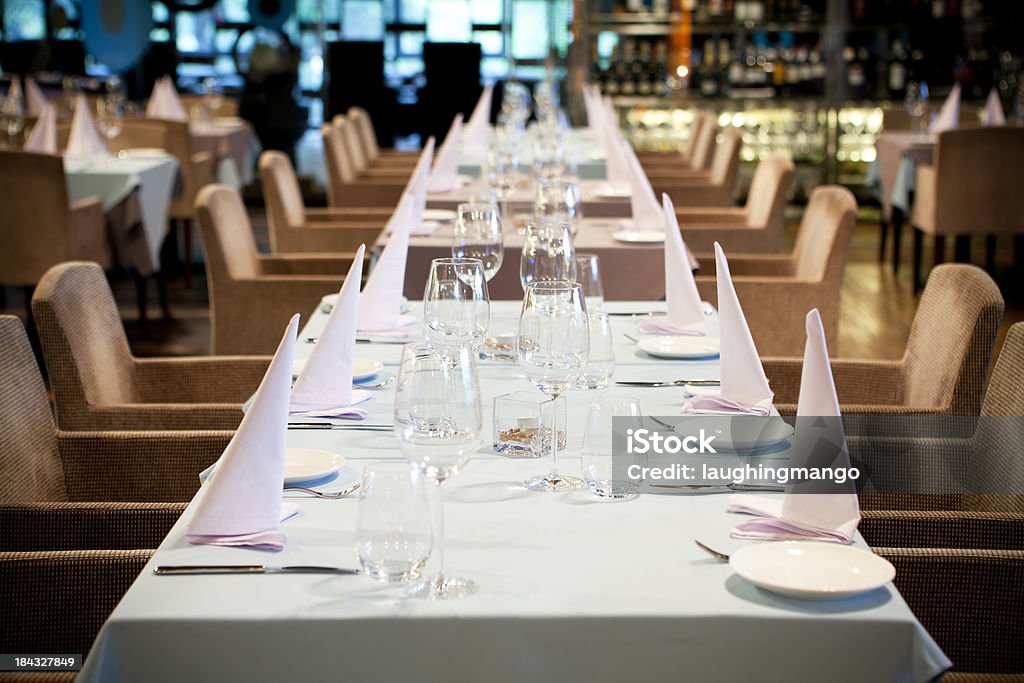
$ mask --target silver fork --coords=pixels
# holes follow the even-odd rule
[[[361,484],[357,483],[338,492],[323,492],[308,488],[299,486],[285,486],[283,491],[296,491],[310,494],[318,498],[329,499],[339,499],[344,498],[351,494],[360,488]]]

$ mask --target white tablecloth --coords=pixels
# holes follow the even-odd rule
[[[216,180],[220,183],[239,189],[254,181],[256,160],[262,150],[262,146],[251,124],[243,119],[232,117],[222,117],[208,120],[191,121],[189,126],[196,151],[209,151],[217,160]]]
[[[607,177],[607,155],[597,133],[585,128],[571,130],[564,134],[563,142],[566,160],[579,177],[587,179],[603,179]],[[479,176],[486,152],[486,148],[461,148],[458,168],[460,173],[472,176]],[[522,140],[518,145],[520,156],[519,162],[522,168],[529,169],[533,162],[533,143],[540,133],[535,125],[531,125],[525,133]],[[492,127],[488,132],[488,145],[496,136]]]
[[[730,553],[745,543],[728,538],[737,516],[725,513],[725,495],[645,495],[628,502],[602,502],[586,492],[551,494],[526,491],[519,482],[548,468],[548,460],[509,460],[491,453],[489,443],[446,488],[446,565],[450,573],[476,580],[480,592],[462,600],[434,602],[403,598],[400,590],[357,576],[327,577],[313,575],[156,577],[150,571],[159,564],[321,564],[356,567],[353,547],[356,501],[295,498],[303,512],[283,525],[290,538],[282,553],[187,544],[183,535],[193,504],[105,624],[79,681],[267,681],[304,680],[521,682],[726,681],[929,681],[950,665],[892,585],[846,601],[814,603],[783,598],[756,589],[694,546],[694,537]],[[330,449],[350,459],[339,479],[352,482],[365,462],[401,456],[390,432],[289,431],[289,445]],[[717,361],[669,362],[640,357],[620,334],[635,327],[635,319],[615,318],[618,378],[717,377]],[[488,426],[491,400],[500,393],[532,388],[517,366],[491,363],[480,366]],[[579,472],[578,450],[590,392],[569,393],[569,457],[560,458],[560,471]],[[648,415],[676,414],[684,398],[678,389],[624,389],[620,393],[639,397]],[[369,404],[371,423],[389,423],[393,392],[378,392]],[[400,347],[359,344],[358,354],[382,359],[394,373]],[[322,330],[324,315],[317,312],[300,335],[299,357],[313,348],[300,340]],[[515,318],[517,303],[496,303],[496,317]],[[608,310],[650,310],[651,304],[616,304]]]

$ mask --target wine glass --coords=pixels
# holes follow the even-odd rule
[[[356,514],[356,554],[364,573],[379,582],[400,582],[418,579],[430,555],[432,544],[431,514],[422,470],[403,460],[371,463],[364,467]]]
[[[499,202],[506,200],[512,195],[517,185],[517,177],[519,161],[518,151],[514,145],[507,145],[496,143],[488,150],[482,171],[488,185]]]
[[[553,400],[570,389],[582,374],[587,363],[590,336],[587,313],[581,287],[575,282],[553,281],[540,281],[529,284],[523,301],[517,344],[520,367],[539,390]],[[567,491],[585,487],[585,482],[581,479],[558,474],[556,464],[558,442],[556,425],[552,425],[551,437],[552,462],[549,474],[528,479],[524,484],[528,489],[550,491]]]
[[[478,349],[485,336],[489,321],[489,299],[483,262],[474,258],[433,259],[424,297],[424,318],[426,341],[445,359],[455,359],[461,349]]]
[[[467,579],[452,577],[444,573],[443,483],[465,466],[480,445],[483,423],[479,381],[475,362],[466,348],[460,349],[453,358],[442,358],[431,347],[421,344],[409,344],[404,347],[398,376],[394,414],[394,427],[403,456],[416,465],[425,476],[434,483],[433,510],[433,550],[430,562],[437,571],[410,588],[410,594],[429,599],[457,598],[471,594],[477,590],[475,583]]]
[[[613,445],[616,431],[623,439],[628,430],[642,428],[642,416],[639,401],[634,398],[611,396],[599,396],[592,401],[589,408],[581,455],[582,472],[591,491],[601,498],[624,499],[636,496],[643,482],[642,478],[629,478],[628,466],[643,456],[617,455]]]
[[[520,266],[520,280],[525,293],[530,284],[539,281],[563,281],[574,282],[577,278],[575,253],[570,226],[564,223],[542,221],[529,223],[527,226]]]
[[[551,220],[569,224],[573,235],[577,233],[582,216],[582,211],[578,184],[557,178],[538,178],[534,207],[534,213],[537,218]]]
[[[207,77],[202,82],[202,91],[203,95],[202,99],[203,107],[207,116],[211,118],[216,117],[224,102],[224,97],[220,89],[218,79],[214,77]]]
[[[503,261],[503,244],[501,223],[497,209],[493,204],[475,203],[465,203],[458,206],[452,246],[452,257],[457,258],[471,258],[478,259],[483,263],[485,278],[489,282],[499,271]]]
[[[604,303],[604,295],[599,262],[599,258],[596,254],[578,253],[576,258],[577,268],[577,281],[581,284],[588,312],[592,314],[603,309]]]
[[[928,87],[926,83],[922,82],[911,81],[907,85],[904,105],[908,113],[912,117],[914,130],[919,133],[924,132],[924,114],[926,113],[928,97]]]
[[[112,141],[121,134],[123,127],[123,109],[122,102],[115,95],[108,95],[96,99],[97,114],[96,125],[100,132],[108,141]]]
[[[536,178],[540,181],[558,180],[566,171],[565,150],[561,138],[555,133],[542,133],[534,138],[532,149],[533,153],[533,167]]]

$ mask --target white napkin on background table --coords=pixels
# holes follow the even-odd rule
[[[25,111],[24,99],[22,90],[21,81],[18,77],[12,77],[0,108],[0,112],[6,115],[15,116],[22,116]]]
[[[414,198],[414,216],[421,219],[426,207],[430,172],[435,144],[434,136],[429,136],[423,148],[403,193],[410,193]]]
[[[23,151],[53,154],[58,154],[58,140],[56,118],[56,111],[53,104],[47,102],[38,116],[36,123],[33,127],[23,147]]]
[[[79,94],[77,100],[68,140],[65,150],[65,154],[78,157],[101,156],[108,154],[107,146],[96,129],[94,119],[87,99],[84,94]]]
[[[484,89],[465,127],[465,132],[462,144],[467,151],[482,152],[486,150],[488,143],[488,134],[490,114],[492,108],[493,86],[488,85]]]
[[[929,127],[929,132],[933,134],[938,134],[945,131],[958,128],[959,122],[961,95],[961,88],[960,84],[956,84],[943,104],[935,119],[931,123]]]
[[[1005,115],[997,89],[993,86],[988,96],[983,116],[983,125],[988,126],[1006,126],[1006,121]]]
[[[623,183],[631,183],[631,169],[623,146],[626,142],[619,130],[617,121],[610,100],[598,99],[594,101],[602,114],[599,118],[601,138],[607,152],[606,167],[606,177],[609,182],[618,184]]]
[[[31,116],[39,116],[48,101],[46,97],[32,76],[27,76],[24,81],[24,93],[26,97],[26,113]]]
[[[813,540],[850,544],[860,520],[857,496],[851,482],[848,492],[821,492],[821,483],[812,481],[791,483],[783,500],[779,500],[744,494],[730,495],[728,511],[756,515],[757,519],[741,522],[732,531],[732,537],[765,540]],[[851,467],[823,329],[818,309],[813,309],[806,317],[806,340],[797,413],[797,421],[790,461],[791,467]]]
[[[155,83],[146,110],[146,117],[175,121],[187,122],[189,118],[188,114],[172,81],[169,76],[164,76]]]
[[[641,231],[659,231],[664,229],[663,212],[648,178],[631,144],[622,137],[621,142],[629,168],[629,182],[632,190],[630,199],[632,218],[634,229]]]
[[[401,313],[410,231],[413,224],[414,198],[409,194],[404,194],[386,229],[390,236],[373,269],[358,300],[358,332],[383,333],[399,330],[415,322],[415,318]]]
[[[429,177],[428,186],[429,192],[450,192],[458,187],[457,177],[459,141],[461,137],[462,125],[462,114],[456,114],[452,124],[437,154]]]
[[[231,546],[252,546],[260,549],[281,550],[287,541],[287,534],[280,530],[280,523],[298,512],[298,506],[282,502],[287,434],[287,419],[295,340],[297,335],[299,316],[295,314],[290,322],[260,385],[238,429],[219,460],[214,472],[204,485],[206,489],[185,532],[190,543]]]

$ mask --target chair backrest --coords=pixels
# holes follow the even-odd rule
[[[181,93],[179,96],[183,104],[191,119],[202,119],[206,117],[208,113],[206,110],[207,99],[205,95]],[[220,106],[216,112],[209,112],[209,115],[216,117],[237,117],[239,109],[239,99],[235,97],[225,96],[220,96]]]
[[[905,364],[901,403],[927,406],[944,405],[952,399],[950,409],[956,415],[977,415],[981,407],[986,375],[994,342],[1004,310],[1004,303],[998,287],[982,269],[967,264],[943,264],[932,270],[912,323],[904,358]]]
[[[722,133],[722,140],[715,147],[710,170],[711,182],[716,185],[734,188],[738,174],[740,149],[742,144],[742,130],[729,126]]]
[[[365,155],[370,162],[375,161],[380,155],[380,149],[377,142],[376,133],[372,120],[367,110],[358,106],[353,106],[348,109],[347,115],[349,119],[356,127],[359,133]]]
[[[55,400],[57,423],[64,429],[87,429],[77,419],[87,405],[111,405],[133,403],[138,400],[134,361],[125,333],[118,308],[103,271],[98,264],[86,262],[66,262],[52,267],[41,279],[32,298],[32,307]]]
[[[20,320],[13,316],[0,316],[0,430],[0,503],[14,503],[36,501],[67,501],[67,496],[62,465],[58,453],[56,433],[44,384],[34,355]]]
[[[239,193],[230,187],[218,184],[210,184],[201,189],[196,199],[195,210],[206,257],[206,266],[211,301],[215,300],[214,292],[218,282],[225,283],[235,280],[257,277],[260,273],[259,257],[252,231],[250,220]]]
[[[1009,327],[994,367],[981,410],[981,415],[1012,416],[1024,416],[1024,350],[1024,322],[1019,322]]]
[[[787,196],[793,182],[794,166],[792,159],[784,155],[773,155],[759,161],[753,175],[746,204],[747,222],[749,226],[766,227],[778,231],[781,239]]]
[[[684,151],[687,159],[691,158],[702,129],[708,122],[709,116],[702,110],[698,110],[695,114],[689,128],[689,132],[687,140],[687,146]]]
[[[288,156],[280,151],[269,150],[262,153],[259,159],[259,174],[266,211],[272,252],[278,253],[280,240],[279,231],[301,227],[305,222],[305,207],[299,183]]]
[[[0,284],[28,286],[35,285],[49,267],[67,259],[71,251],[69,228],[70,209],[63,163],[60,156],[16,151],[0,151],[0,204],[3,208],[3,216],[0,225]]]
[[[705,114],[706,119],[690,146],[689,159],[690,169],[698,171],[709,170],[711,163],[712,151],[715,146],[719,128],[712,114]]]
[[[112,152],[142,148],[168,150],[167,132],[162,125],[142,119],[124,119],[122,129],[119,135],[109,142],[109,147]]]
[[[834,284],[837,289],[842,280],[851,236],[856,223],[857,201],[848,189],[838,186],[820,186],[813,191],[802,219],[793,254],[795,276],[802,279]]]
[[[1021,223],[1022,207],[1021,203],[1020,180],[1024,175],[1024,128],[1007,126],[1003,127],[980,127],[947,131],[939,135],[935,158],[936,176],[936,231],[940,234],[1019,234],[1024,231]]]
[[[339,114],[332,118],[332,125],[341,133],[341,137],[352,164],[353,168],[357,174],[365,171],[369,167],[369,162],[364,152],[359,132],[355,125],[351,123],[347,117],[341,114]]]
[[[321,127],[327,173],[327,185],[328,203],[332,206],[340,205],[340,201],[344,194],[343,185],[353,183],[356,175],[347,154],[341,133],[331,124],[326,124]]]

